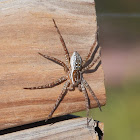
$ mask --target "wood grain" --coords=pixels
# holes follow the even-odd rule
[[[66,74],[64,72],[62,67],[38,55],[38,52],[55,57],[65,62],[64,52],[57,33],[52,21],[52,18],[54,18],[59,28],[68,48],[70,55],[75,51],[78,51],[83,58],[87,55],[93,42],[95,37],[95,29],[97,25],[95,8],[95,4],[93,0],[29,0],[3,0],[0,4],[0,75],[0,129],[3,129],[46,119],[62,89],[63,85],[62,84],[51,89],[29,90],[22,89],[24,87],[37,86],[46,84]],[[54,116],[57,116],[79,111],[85,110],[85,100],[83,94],[77,90],[69,92],[68,93],[56,111]],[[105,105],[106,101],[104,82],[104,75],[101,65],[96,72],[83,75],[90,85],[100,101],[101,105]],[[96,102],[90,96],[92,108],[97,106]]]
[[[60,122],[56,123],[52,125],[51,124],[49,125],[42,126],[21,131],[12,133],[11,134],[7,134],[0,137],[0,140],[64,140],[62,139],[71,140],[99,140],[98,132],[95,132],[95,127],[97,127],[96,122],[92,120],[90,122],[89,127],[87,127],[86,122],[86,118],[76,118],[78,119],[73,119]],[[103,124],[104,123],[99,122],[99,129],[103,132],[104,127]]]

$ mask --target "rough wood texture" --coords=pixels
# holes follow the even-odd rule
[[[74,51],[78,51],[83,58],[85,57],[94,41],[95,35],[95,29],[97,25],[96,20],[95,4],[93,0],[22,0],[3,0],[0,4],[0,69],[0,129],[2,129],[38,121],[45,119],[50,112],[54,104],[62,89],[63,85],[62,84],[51,89],[29,90],[22,89],[24,87],[37,86],[46,84],[66,74],[64,72],[62,67],[38,55],[38,52],[52,56],[64,61],[65,61],[64,52],[52,20],[54,18],[63,36],[71,56]],[[79,111],[85,110],[85,100],[83,94],[77,90],[69,92],[68,93],[56,111],[54,116],[57,116]],[[100,101],[101,105],[105,105],[106,100],[104,84],[104,77],[101,65],[95,73],[84,74],[84,77],[88,82],[96,94]],[[91,108],[98,106],[89,93],[91,101]]]
[[[101,140],[103,139],[99,139],[99,132],[95,132],[97,126],[95,121],[91,120],[89,126],[90,127],[87,127],[86,122],[86,118],[79,118],[75,119],[59,122],[52,125],[51,124],[49,125],[41,126],[36,128],[32,128],[30,129],[17,132],[11,133],[12,134],[8,134],[1,136],[0,135],[0,140]],[[102,134],[104,128],[103,123],[99,123],[99,125],[98,129],[100,129],[100,133],[102,130]]]

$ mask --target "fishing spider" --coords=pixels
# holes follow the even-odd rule
[[[56,63],[62,65],[60,66],[64,67],[64,71],[66,72],[67,76],[63,76],[55,81],[45,85],[36,87],[28,87],[23,89],[28,89],[32,90],[37,89],[51,88],[60,84],[66,81],[63,88],[61,93],[58,98],[52,110],[48,116],[46,120],[46,121],[50,118],[51,118],[53,114],[66,94],[68,90],[74,90],[76,86],[84,94],[85,98],[87,113],[87,126],[89,122],[89,114],[90,104],[88,95],[87,90],[88,89],[91,94],[96,101],[100,110],[101,110],[101,106],[95,94],[89,85],[83,77],[83,73],[91,68],[95,63],[100,62],[100,54],[96,57],[86,66],[86,64],[91,58],[94,48],[98,45],[97,42],[97,29],[96,31],[96,35],[95,40],[92,46],[91,47],[89,52],[85,60],[83,62],[82,59],[78,52],[75,51],[70,58],[69,53],[67,49],[66,45],[62,36],[56,24],[54,19],[53,18],[54,25],[60,38],[65,54],[66,64],[60,60],[59,60],[56,58],[46,55],[44,55],[40,53],[38,54],[40,55],[47,59],[48,59]],[[100,49],[97,50],[100,52]]]

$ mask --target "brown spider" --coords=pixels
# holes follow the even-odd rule
[[[78,87],[80,91],[82,91],[85,96],[86,105],[87,111],[87,126],[89,122],[89,114],[90,104],[88,94],[86,89],[88,89],[91,94],[96,101],[100,110],[101,110],[101,106],[99,102],[99,101],[89,85],[83,77],[83,73],[91,68],[95,63],[100,62],[100,54],[96,57],[86,66],[86,64],[91,58],[92,52],[93,54],[93,49],[98,45],[97,42],[97,30],[95,40],[92,46],[91,47],[89,52],[85,60],[83,62],[81,56],[75,50],[70,59],[69,53],[66,46],[63,38],[56,24],[54,18],[53,20],[54,24],[57,31],[59,35],[65,54],[66,64],[60,60],[59,60],[56,58],[50,56],[44,55],[40,53],[39,54],[45,58],[50,60],[64,67],[64,71],[66,72],[67,76],[64,76],[60,78],[53,82],[46,85],[36,87],[32,87],[24,88],[25,89],[31,89],[29,90],[38,89],[51,88],[60,84],[65,81],[66,81],[63,88],[61,93],[58,98],[52,110],[48,116],[46,121],[50,118],[51,118],[53,114],[66,94],[68,90],[74,90],[75,87]],[[100,52],[100,49],[97,50]]]

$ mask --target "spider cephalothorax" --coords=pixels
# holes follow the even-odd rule
[[[91,68],[96,63],[98,64],[100,61],[100,53],[99,53],[95,52],[99,55],[96,56],[96,54],[94,58],[89,64],[86,65],[86,64],[91,58],[92,55],[97,45],[97,30],[95,40],[92,46],[91,47],[89,52],[84,62],[78,52],[75,51],[70,58],[68,51],[63,38],[56,24],[54,18],[53,21],[56,29],[58,33],[65,53],[66,63],[66,64],[63,62],[55,58],[50,56],[44,55],[40,53],[39,54],[45,58],[46,58],[54,62],[58,63],[62,66],[64,67],[64,71],[66,72],[66,76],[64,76],[51,83],[42,86],[25,88],[23,89],[38,89],[51,88],[60,84],[65,81],[66,81],[63,88],[61,93],[58,98],[54,106],[54,107],[48,116],[47,120],[52,117],[53,114],[66,94],[67,91],[70,90],[74,90],[75,87],[78,87],[80,91],[82,91],[85,96],[86,105],[87,111],[87,123],[88,125],[88,121],[90,105],[87,91],[88,89],[96,101],[101,111],[101,107],[99,101],[89,85],[83,77],[83,73]],[[98,51],[101,52],[100,51],[99,47],[97,51]]]
[[[77,85],[81,83],[82,76],[81,72],[82,66],[82,59],[80,55],[76,52],[74,52],[71,57],[70,62],[70,79],[72,84],[76,86]]]

